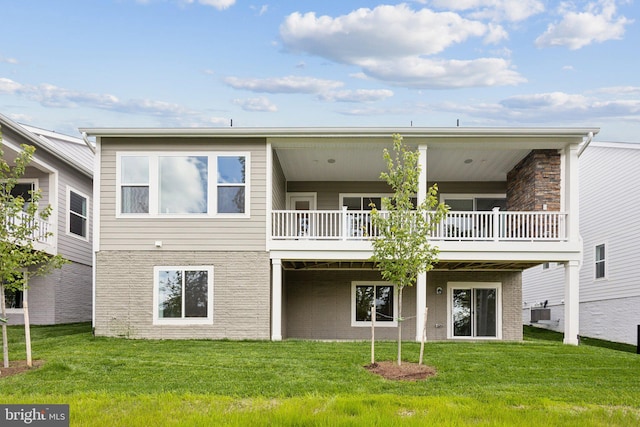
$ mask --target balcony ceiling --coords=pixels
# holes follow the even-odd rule
[[[307,147],[303,149],[276,148],[276,153],[288,181],[377,181],[381,172],[387,170],[382,157],[383,145],[372,145],[364,149],[335,145],[328,147]],[[465,149],[461,148],[445,149],[435,147],[427,150],[427,177],[430,182],[461,181],[505,181],[507,173],[531,151],[527,148],[506,150],[502,149]]]

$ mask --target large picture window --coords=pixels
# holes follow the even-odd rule
[[[68,224],[67,231],[74,236],[80,237],[86,240],[88,236],[88,197],[72,189],[67,189]]]
[[[192,266],[194,267],[155,267],[154,274],[155,278],[154,297],[154,321],[158,324],[198,324],[211,323],[213,319],[213,267]]]
[[[237,154],[199,153],[148,153],[141,155],[134,153],[122,153],[118,155],[119,174],[119,201],[118,214],[172,215],[174,216],[193,215],[239,215],[248,216],[248,153]]]
[[[397,308],[396,287],[388,282],[352,282],[352,326],[370,326],[372,317],[372,307],[375,300],[376,312],[376,326],[397,326]]]
[[[448,324],[449,338],[501,338],[502,321],[501,316],[501,283],[469,283],[449,282],[448,287],[448,314],[449,320]]]

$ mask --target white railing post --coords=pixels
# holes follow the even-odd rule
[[[500,209],[499,207],[495,207],[492,209],[493,213],[493,239],[494,241],[498,241],[500,236]]]
[[[341,214],[343,227],[342,225],[342,240],[346,240],[347,239],[349,227],[347,213],[347,206],[342,206],[342,210]]]

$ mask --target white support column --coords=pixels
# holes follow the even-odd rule
[[[426,288],[427,276],[425,272],[418,275],[416,286],[416,341],[420,342],[422,338],[422,330],[424,326],[424,310],[426,306]],[[419,158],[420,172],[417,199],[418,205],[426,200],[428,187],[427,176],[427,145],[422,144],[418,146],[419,154]]]
[[[271,259],[272,267],[272,291],[271,314],[271,341],[282,341],[282,268],[281,259]]]
[[[564,166],[563,189],[564,193],[562,209],[568,213],[567,234],[569,242],[576,243],[579,241],[579,194],[578,183],[579,179],[578,160],[578,145],[572,145],[565,149],[564,156]]]
[[[564,309],[564,344],[578,345],[579,325],[579,261],[570,261],[565,263],[565,272]]]
[[[418,276],[416,286],[416,341],[420,342],[422,338],[423,329],[424,325],[424,314],[427,301],[426,300],[426,291],[427,273],[420,273]]]

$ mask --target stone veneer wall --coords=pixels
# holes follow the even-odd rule
[[[561,171],[561,158],[557,150],[533,150],[507,174],[507,210],[518,211],[540,211],[545,210],[544,205],[548,211],[560,211]]]

